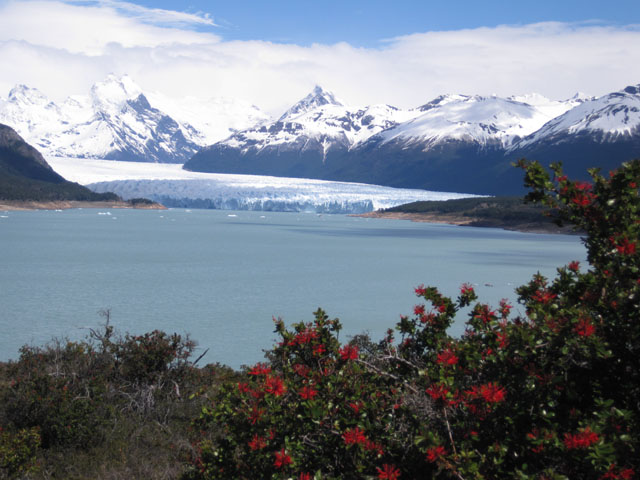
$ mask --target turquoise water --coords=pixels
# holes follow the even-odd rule
[[[155,329],[188,334],[199,343],[199,351],[210,348],[202,363],[218,361],[236,367],[263,359],[262,350],[269,348],[275,339],[272,317],[282,317],[286,323],[311,320],[318,306],[343,322],[342,339],[366,331],[378,340],[398,319],[400,314],[410,314],[416,301],[412,288],[420,284],[437,286],[445,293],[456,296],[461,283],[472,282],[483,300],[496,304],[503,297],[515,299],[514,288],[528,280],[535,271],[554,276],[556,267],[573,260],[585,261],[585,250],[577,236],[527,234],[498,230],[315,214],[194,210],[143,211],[78,209],[62,211],[0,212],[0,250],[2,257],[0,273],[0,360],[17,358],[20,345],[45,343],[53,337],[82,338],[102,321],[97,311],[110,308],[112,324],[122,331],[141,333]],[[462,333],[464,318],[453,327],[453,333]]]

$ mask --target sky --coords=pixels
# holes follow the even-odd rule
[[[13,86],[20,83],[36,88],[57,102],[72,94],[87,94],[92,84],[111,74],[128,75],[145,90],[160,92],[170,96],[225,97],[247,100],[276,117],[319,84],[352,106],[385,103],[404,108],[420,106],[440,94],[453,93],[507,96],[535,92],[553,99],[565,99],[579,91],[591,95],[601,95],[640,83],[640,1],[542,0],[531,2],[492,0],[477,1],[447,0],[330,0],[326,1],[292,0],[179,1],[159,0],[0,0],[0,97],[5,97]]]

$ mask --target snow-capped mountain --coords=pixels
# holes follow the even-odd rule
[[[185,170],[222,173],[265,175],[356,182],[407,188],[487,194],[522,193],[521,173],[510,166],[513,160],[523,157],[549,162],[562,160],[572,176],[581,176],[591,166],[611,167],[633,157],[640,157],[640,84],[597,98],[580,94],[560,102],[535,94],[512,96],[442,95],[417,108],[401,109],[388,105],[357,107],[347,105],[330,92],[317,87],[274,121],[253,105],[233,99],[169,98],[157,92],[145,92],[128,77],[110,77],[94,85],[88,96],[74,96],[57,105],[39,91],[21,85],[13,89],[6,100],[0,99],[0,121],[14,127],[22,136],[48,156],[84,157],[159,162],[186,162]]]
[[[178,100],[155,93],[145,93],[129,76],[117,77],[110,74],[105,80],[94,85],[88,96],[71,96],[58,105],[37,90],[24,86],[18,86],[11,90],[6,100],[0,100],[0,121],[12,126],[24,137],[47,155],[86,158],[102,158],[154,162],[169,162],[182,163],[188,159],[202,146],[226,137],[237,129],[250,127],[265,120],[269,117],[245,102],[228,99],[210,99],[203,102],[193,98]]]
[[[478,192],[477,177],[464,182],[455,182],[461,171],[469,171],[469,158],[481,158],[483,162],[495,163],[513,143],[536,131],[555,116],[565,112],[582,101],[579,97],[562,102],[554,102],[539,95],[509,98],[456,95],[443,95],[418,108],[405,110],[385,105],[356,108],[346,106],[332,94],[317,86],[311,93],[284,113],[276,122],[236,133],[230,137],[202,150],[184,165],[186,169],[197,171],[293,176],[372,183],[392,186]],[[452,177],[453,182],[441,183],[445,177]]]
[[[602,97],[589,99],[567,112],[551,120],[533,134],[519,142],[518,148],[526,147],[540,141],[560,143],[567,140],[568,136],[578,136],[587,135],[595,141],[600,143],[615,141],[620,138],[629,137],[640,133],[640,84],[633,86],[629,86],[618,92],[611,93]]]
[[[510,154],[532,158],[543,159],[547,162],[562,162],[565,172],[574,176],[584,172],[585,166],[590,167],[596,166],[606,170],[615,168],[623,161],[633,158],[640,158],[640,84],[596,98],[586,99],[574,108],[548,122],[540,129],[516,143],[509,150]]]
[[[455,141],[475,143],[481,146],[498,145],[506,148],[515,140],[534,132],[552,118],[545,109],[538,106],[544,104],[541,96],[537,96],[538,105],[527,103],[513,99],[505,99],[495,96],[487,97],[477,96],[445,95],[419,108],[421,115],[411,120],[386,130],[378,135],[380,143],[395,141],[405,146],[420,143],[425,150],[437,144]],[[556,102],[556,112],[563,113],[573,105],[569,102]]]
[[[245,173],[319,178],[316,171],[329,160],[343,157],[353,148],[375,134],[416,116],[419,111],[405,111],[386,105],[376,105],[363,108],[347,107],[332,94],[316,86],[310,94],[287,110],[277,121],[233,134],[228,138],[203,149],[190,160],[185,168],[191,170],[236,173]]]

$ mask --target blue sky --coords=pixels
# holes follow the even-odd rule
[[[566,0],[523,2],[515,0],[450,1],[363,0],[209,1],[123,0],[0,0],[0,98],[18,83],[37,88],[55,101],[73,94],[87,94],[92,85],[112,73],[118,76],[128,74],[141,88],[178,98],[183,96],[239,98],[251,102],[276,117],[318,85],[332,91],[347,104],[358,106],[385,103],[404,108],[419,106],[444,93],[452,93],[507,96],[535,92],[553,99],[566,99],[579,91],[598,96],[640,83],[640,1]]]
[[[640,22],[640,2],[636,0],[605,1],[601,0],[547,0],[531,1],[509,0],[413,0],[327,0],[323,1],[295,0],[268,1],[262,0],[208,1],[173,1],[146,0],[133,2],[148,7],[210,14],[219,27],[212,30],[230,40],[262,40],[301,44],[347,42],[355,46],[372,47],[378,45],[381,40],[409,34],[430,31],[493,27],[504,24],[526,24],[551,21],[568,22],[594,22],[622,25]]]

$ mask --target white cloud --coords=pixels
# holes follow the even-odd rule
[[[600,95],[640,81],[640,28],[636,26],[619,27],[585,24],[547,23],[452,31],[419,33],[388,40],[379,48],[357,48],[345,43],[303,46],[255,41],[224,41],[216,32],[213,19],[204,15],[145,8],[121,1],[0,1],[0,96],[16,83],[26,83],[57,99],[75,93],[86,93],[91,84],[105,77],[107,73],[128,74],[145,89],[161,91],[169,95],[222,96],[245,98],[276,116],[318,84],[332,90],[349,104],[387,103],[403,107],[421,105],[439,94],[449,92],[508,95],[535,91],[553,98],[567,98],[577,91]]]
[[[179,12],[177,11],[154,8],[148,8],[135,4],[129,2],[113,0],[66,0],[65,3],[78,5],[104,7],[110,7],[127,16],[132,17],[144,22],[155,24],[163,24],[169,26],[187,27],[196,25],[213,26],[217,26],[209,14]]]
[[[93,56],[104,55],[106,47],[114,42],[126,47],[142,47],[153,48],[158,46],[175,44],[188,45],[200,43],[215,43],[220,38],[210,33],[195,32],[186,27],[193,25],[206,24],[213,25],[212,21],[198,16],[155,9],[148,9],[124,2],[105,1],[95,2],[68,2],[40,0],[28,1],[5,1],[0,8],[0,40],[21,40],[37,45],[57,48],[80,54]]]

